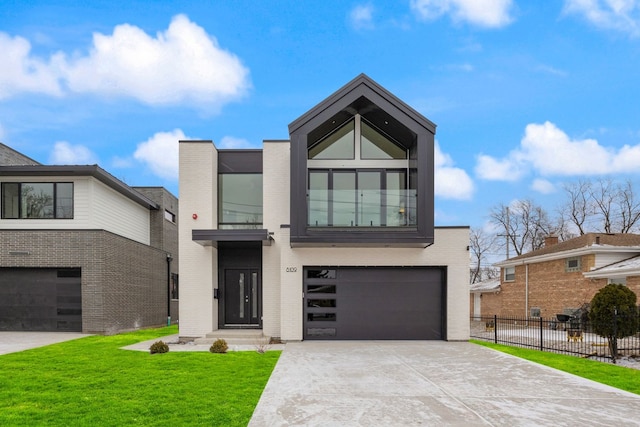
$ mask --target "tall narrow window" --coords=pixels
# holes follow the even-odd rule
[[[337,226],[354,226],[357,224],[356,213],[356,176],[354,172],[344,171],[340,171],[333,174],[333,196],[332,201],[333,207],[332,211],[333,215],[332,221],[332,225]]]
[[[408,193],[406,189],[406,173],[403,171],[390,171],[386,173],[386,188],[385,192],[386,198],[386,226],[404,226],[410,224],[415,223],[415,203],[411,200],[415,198],[414,192]]]
[[[365,226],[380,226],[383,219],[382,212],[384,208],[383,203],[381,180],[381,171],[367,171],[363,172],[359,171],[358,174],[359,212],[358,225]]]
[[[308,208],[309,212],[308,217],[308,225],[315,226],[325,226],[329,225],[328,209],[329,197],[329,173],[326,171],[312,171],[309,175],[309,195]]]

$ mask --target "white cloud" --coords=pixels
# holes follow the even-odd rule
[[[257,148],[247,140],[233,137],[229,136],[224,136],[220,141],[218,145],[217,143],[218,148],[227,149],[232,149],[253,148]]]
[[[181,129],[175,129],[170,132],[158,132],[146,141],[138,144],[137,148],[133,155],[135,159],[145,164],[151,171],[155,175],[165,179],[174,180],[178,180],[179,158],[179,140],[193,139],[185,136]]]
[[[474,190],[474,186],[473,182],[466,172],[462,168],[453,167],[454,162],[448,154],[442,152],[437,141],[434,149],[435,183],[435,195],[441,198],[448,199],[467,200],[472,197]]]
[[[608,30],[613,30],[625,33],[633,37],[640,37],[640,1],[636,0],[565,0],[564,13],[580,15],[598,28]]]
[[[512,4],[512,0],[411,0],[410,4],[411,8],[420,19],[427,20],[435,20],[448,13],[455,22],[467,22],[477,26],[489,28],[498,28],[508,25],[513,19],[510,15],[510,11]]]
[[[370,29],[374,27],[373,19],[373,15],[374,9],[372,5],[369,4],[365,5],[359,5],[354,7],[351,11],[349,16],[351,24],[354,28],[359,29]]]
[[[29,41],[19,37],[13,39],[0,32],[0,50],[5,61],[0,69],[0,99],[23,92],[36,92],[51,95],[62,95],[69,92],[86,93],[109,97],[130,97],[149,105],[192,104],[215,112],[222,104],[242,97],[249,89],[249,72],[235,55],[221,48],[215,38],[207,34],[203,28],[192,22],[184,15],[177,15],[172,20],[167,30],[152,37],[136,26],[125,24],[116,26],[111,35],[95,33],[88,55],[69,57],[60,51],[52,55],[48,62],[31,55]]]
[[[51,62],[48,63],[40,59],[31,57],[31,45],[28,40],[21,37],[11,37],[5,33],[0,32],[0,52],[2,52],[2,65],[0,69],[0,100],[23,92],[40,93],[55,96],[60,96],[62,92],[55,69]]]
[[[490,156],[482,154],[478,156],[475,171],[479,178],[487,180],[500,181],[515,181],[521,178],[524,174],[525,170],[521,164],[517,161],[515,156],[510,157],[503,159],[496,159]]]
[[[82,145],[73,145],[65,141],[55,142],[52,152],[49,157],[49,163],[55,165],[80,165],[97,164],[97,158],[88,148]]]
[[[534,179],[534,180],[531,186],[531,189],[540,193],[545,194],[550,194],[556,191],[554,184],[547,180],[537,178],[539,179]]]
[[[525,127],[525,134],[518,148],[509,153],[505,158],[498,159],[485,155],[478,156],[476,167],[476,172],[481,179],[511,181],[521,178],[527,171],[531,170],[535,173],[544,176],[557,176],[600,175],[612,173],[637,173],[640,168],[640,144],[633,146],[626,145],[618,150],[600,145],[596,139],[572,139],[554,124],[548,121],[542,124],[530,124]]]

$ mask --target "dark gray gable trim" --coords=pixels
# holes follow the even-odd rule
[[[383,245],[397,243],[417,242],[427,246],[434,242],[434,145],[435,125],[395,96],[363,74],[360,75],[289,125],[291,145],[290,176],[290,212],[291,226],[290,241],[291,245],[302,244],[324,244],[333,242],[369,243]],[[307,208],[306,200],[307,182],[307,152],[309,135],[327,124],[339,125],[339,120],[359,113],[364,117],[372,113],[379,119],[387,120],[391,125],[399,125],[396,129],[404,127],[413,134],[411,145],[418,148],[410,158],[410,166],[418,170],[414,179],[420,192],[417,200],[419,213],[417,230],[411,233],[401,232],[382,228],[366,234],[359,233],[353,230],[339,234],[332,232],[318,232],[309,229],[306,222]]]
[[[148,209],[158,210],[158,204],[111,175],[103,169],[96,165],[53,166],[45,165],[36,165],[34,166],[0,166],[0,176],[21,176],[44,177],[53,177],[57,176],[64,177],[71,177],[90,176],[98,180],[109,187]]]
[[[310,126],[314,126],[328,119],[338,111],[355,101],[362,95],[367,98],[379,107],[388,112],[398,120],[397,114],[400,113],[405,115],[410,118],[422,127],[435,134],[436,130],[436,125],[397,97],[364,74],[361,74],[335,92],[313,108],[289,124],[289,133],[292,134],[298,132],[311,121],[315,122]],[[407,126],[411,129],[414,126]]]
[[[218,242],[263,242],[263,245],[270,246],[273,239],[267,229],[192,229],[192,240],[204,246],[212,246],[217,247]]]

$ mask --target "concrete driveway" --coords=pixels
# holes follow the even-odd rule
[[[469,343],[387,341],[351,342],[312,342],[288,343],[265,389],[249,425],[254,426],[543,426],[640,426],[640,396],[587,380]]]
[[[0,331],[0,355],[16,352],[71,340],[91,335],[87,334],[68,332],[40,332],[10,331]]]

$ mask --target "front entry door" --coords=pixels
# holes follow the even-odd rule
[[[255,269],[226,269],[225,273],[224,294],[225,326],[242,325],[240,326],[260,325],[260,295],[259,270]]]

